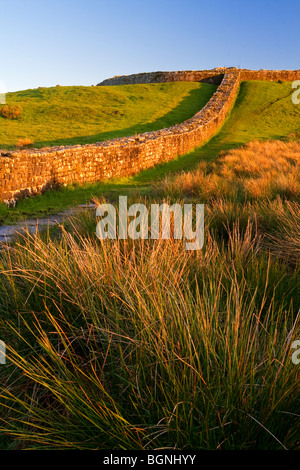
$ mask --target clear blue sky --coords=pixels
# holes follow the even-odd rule
[[[92,85],[110,76],[161,70],[187,70],[208,69],[220,66],[237,66],[256,69],[300,69],[300,1],[294,0],[83,0],[0,0],[0,37],[1,41],[0,80],[4,80],[8,91],[56,85]]]

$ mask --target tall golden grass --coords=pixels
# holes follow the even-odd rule
[[[205,240],[203,250],[185,251],[183,240],[97,240],[95,212],[81,211],[52,233],[22,236],[13,246],[0,252],[0,312],[1,338],[7,345],[8,365],[1,368],[0,423],[2,434],[13,448],[85,449],[300,449],[300,367],[292,362],[292,343],[300,338],[299,281],[300,277],[299,142],[254,142],[242,148],[231,151],[212,164],[201,163],[197,170],[168,178],[156,186],[155,191],[162,198],[130,201],[148,203],[183,203],[191,198],[205,203]]]
[[[244,200],[249,199],[273,199],[277,194],[289,198],[298,198],[300,194],[300,141],[287,142],[279,141],[270,141],[262,142],[254,141],[240,148],[234,149],[223,155],[215,162],[211,163],[201,162],[195,171],[184,172],[174,177],[169,176],[156,187],[162,192],[170,196],[181,196],[200,197],[204,202],[217,197],[221,197]]]
[[[2,338],[6,340],[9,366],[1,371],[0,419],[2,433],[13,439],[18,448],[82,449],[278,449],[299,447],[299,418],[294,414],[299,407],[299,368],[291,362],[291,344],[300,336],[300,326],[294,285],[300,270],[287,257],[278,259],[270,249],[278,241],[264,239],[266,234],[280,235],[281,217],[293,220],[295,207],[283,205],[278,218],[279,200],[267,205],[256,203],[256,217],[252,205],[238,206],[222,200],[207,208],[205,246],[201,251],[187,252],[181,240],[98,240],[95,234],[95,213],[84,212],[74,217],[54,235],[23,235],[17,244],[1,253],[0,296]]]

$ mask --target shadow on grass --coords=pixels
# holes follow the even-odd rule
[[[220,130],[206,143],[189,153],[143,171],[133,177],[81,185],[71,185],[55,190],[48,190],[43,194],[19,201],[15,208],[8,208],[0,202],[0,224],[5,224],[35,216],[45,216],[66,209],[70,206],[90,202],[92,198],[104,196],[109,200],[117,200],[119,195],[139,194],[144,195],[151,194],[152,189],[151,182],[163,179],[166,175],[182,171],[187,171],[195,169],[201,160],[209,161],[217,158],[221,151],[227,151],[233,148],[239,147],[252,140],[284,139],[286,128],[282,129],[282,133],[277,132],[281,127],[270,127],[262,131],[256,112],[257,108],[265,96],[255,97],[257,103],[252,103],[253,86],[244,82],[240,86],[234,106],[226,118]],[[176,109],[183,109],[187,102],[196,98],[198,90],[193,90]],[[273,119],[280,115],[279,111],[275,109]],[[292,127],[295,110],[292,109],[291,117]],[[146,124],[139,127],[146,131]],[[274,97],[270,96],[269,100],[274,102]],[[242,117],[243,125],[238,127]],[[175,110],[166,115],[172,116]],[[198,101],[196,112],[200,107]],[[160,118],[157,123],[161,122]]]
[[[153,131],[179,124],[192,117],[204,107],[213,95],[217,88],[217,85],[205,84],[201,84],[201,88],[192,90],[188,94],[176,107],[161,117],[152,122],[150,122],[112,131],[102,132],[92,135],[86,135],[46,141],[35,141],[35,146],[39,148],[51,146],[72,145],[80,145],[106,141],[117,138],[133,136],[141,133]]]

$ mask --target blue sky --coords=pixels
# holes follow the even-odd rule
[[[220,66],[237,66],[256,69],[300,69],[300,2],[296,0],[204,0],[50,0],[0,0],[0,36],[1,42],[0,81],[4,79],[8,91],[56,85],[90,85],[115,75],[162,70],[187,70],[208,69]]]

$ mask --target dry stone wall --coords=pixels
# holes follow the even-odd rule
[[[224,74],[227,73],[235,73],[240,75],[240,80],[262,80],[275,81],[279,80],[286,81],[292,81],[300,79],[300,70],[257,70],[239,69],[232,67],[230,68],[217,68],[212,70],[196,71],[184,71],[162,72],[158,72],[134,74],[126,76],[118,76],[107,79],[99,83],[98,86],[105,86],[127,84],[134,84],[153,83],[179,81],[194,81],[212,83],[220,83]]]
[[[113,85],[127,83],[151,83],[180,80],[189,81],[209,81],[220,84],[216,91],[206,106],[190,119],[180,124],[153,132],[149,132],[132,137],[114,139],[109,141],[92,144],[72,146],[65,146],[0,153],[0,199],[13,206],[18,198],[42,191],[57,184],[92,182],[119,177],[132,175],[142,170],[186,153],[207,140],[219,129],[234,102],[239,84],[241,80],[283,80],[292,81],[300,78],[300,71],[253,71],[233,69],[216,69],[212,71],[159,72],[150,74],[140,74],[124,77],[115,77],[100,84]]]
[[[241,81],[250,80],[257,80],[278,81],[278,80],[285,81],[294,81],[300,79],[300,70],[261,70],[256,71],[244,69],[240,69],[240,77]]]
[[[122,85],[129,84],[134,84],[157,83],[179,81],[190,81],[220,84],[222,80],[223,76],[226,72],[226,70],[222,68],[212,70],[196,71],[185,71],[163,72],[142,73],[125,76],[117,76],[105,80],[97,85],[99,86]]]

